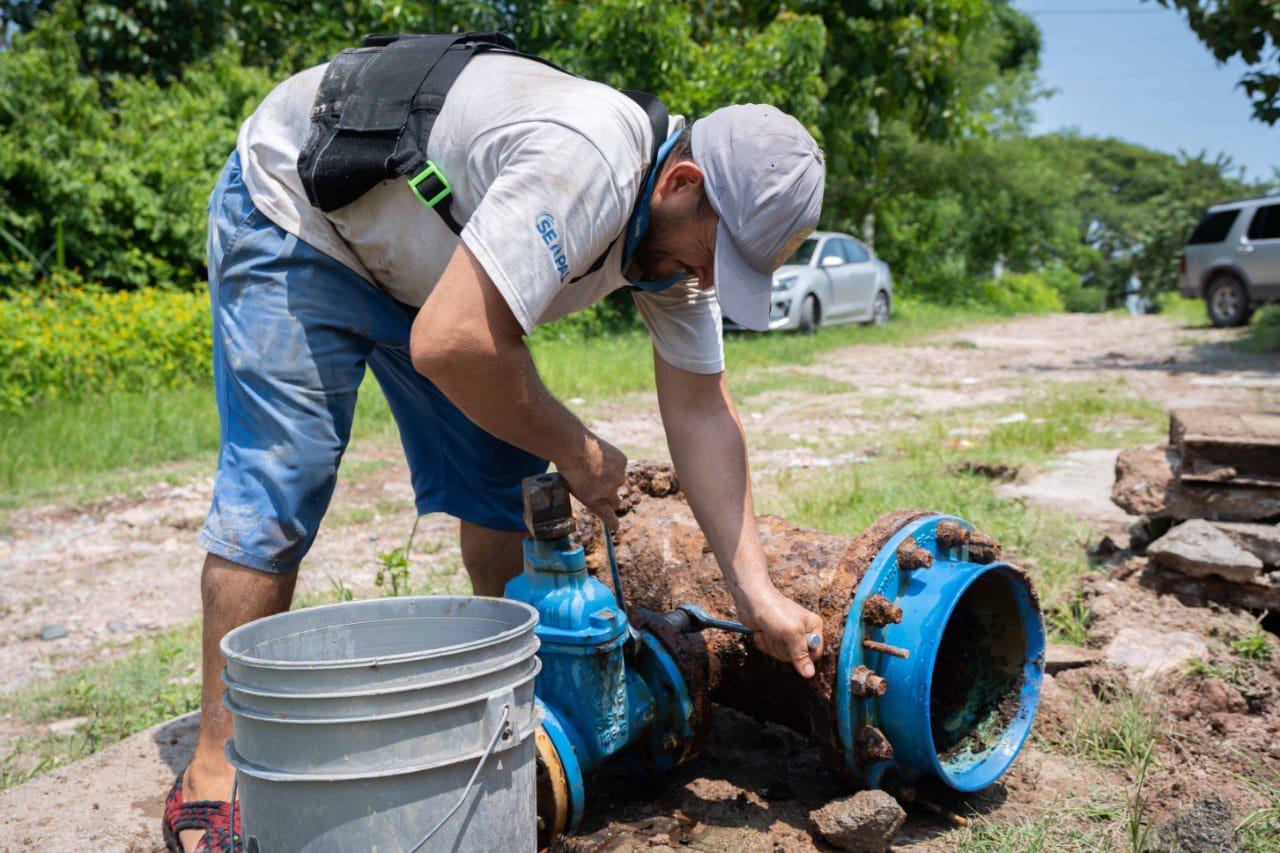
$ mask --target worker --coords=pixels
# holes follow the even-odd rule
[[[290,607],[296,575],[328,507],[366,367],[376,376],[398,425],[419,513],[445,512],[459,519],[461,555],[475,595],[498,596],[522,567],[522,479],[555,464],[576,497],[612,530],[627,458],[548,393],[525,340],[534,330],[627,287],[651,336],[658,405],[680,483],[759,649],[811,677],[821,649],[809,649],[806,634],[821,634],[821,620],[772,586],[757,528],[744,435],[725,380],[721,312],[749,330],[768,327],[773,272],[818,224],[825,172],[822,151],[797,120],[768,105],[728,105],[689,125],[654,99],[588,81],[521,53],[497,33],[440,46],[442,37],[379,38],[280,83],[247,119],[210,199],[207,249],[220,443],[211,509],[197,540],[207,553],[201,579],[203,622],[202,713],[196,754],[167,797],[163,829],[171,849],[239,851],[239,827],[229,825],[234,772],[223,752],[233,724],[221,701],[224,633]]]

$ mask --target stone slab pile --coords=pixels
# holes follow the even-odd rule
[[[1132,448],[1119,453],[1112,499],[1119,507],[1142,519],[1130,529],[1135,546],[1144,545],[1152,563],[1147,577],[1158,590],[1196,601],[1212,600],[1253,609],[1280,610],[1280,472],[1280,408],[1268,411],[1194,408],[1171,411],[1169,443],[1155,448]]]

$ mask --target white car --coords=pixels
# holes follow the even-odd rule
[[[830,232],[813,232],[774,274],[769,330],[795,330],[808,333],[820,326],[854,322],[883,324],[888,322],[892,311],[892,280],[888,266],[860,241],[846,234]],[[732,330],[740,328],[726,319],[725,328]]]
[[[1280,301],[1280,197],[1271,196],[1212,206],[1189,237],[1180,257],[1179,293],[1186,298],[1204,298],[1211,322],[1216,326],[1239,326],[1247,323],[1256,307],[1267,302]]]

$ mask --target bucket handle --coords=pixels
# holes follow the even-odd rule
[[[514,695],[510,690],[503,694],[491,697],[488,711],[492,710],[497,703],[501,702],[500,716],[492,737],[470,778],[460,798],[455,804],[423,838],[410,848],[408,853],[414,853],[424,846],[449,820],[465,803],[489,758],[500,740],[512,738],[513,732],[509,721]]]

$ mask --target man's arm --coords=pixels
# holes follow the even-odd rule
[[[622,453],[590,432],[575,416],[552,396],[540,379],[517,319],[478,260],[464,244],[460,244],[436,287],[414,320],[410,345],[412,362],[417,370],[432,381],[468,418],[491,434],[534,455],[554,462],[579,500],[603,518],[610,529],[616,529],[616,493],[624,482],[626,459]]]
[[[660,408],[668,443],[681,485],[696,518],[710,544],[745,624],[757,629],[756,644],[774,658],[792,662],[803,677],[813,676],[814,669],[805,634],[822,634],[822,619],[780,594],[768,576],[766,556],[761,545],[751,490],[745,438],[723,374],[701,375],[682,370],[667,362],[654,350],[655,374]]]

